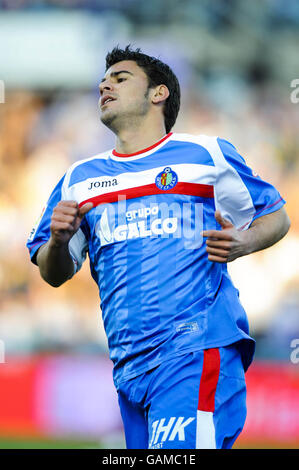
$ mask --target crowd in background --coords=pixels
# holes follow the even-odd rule
[[[108,350],[103,330],[97,287],[90,276],[88,261],[74,278],[58,289],[52,288],[41,280],[37,268],[30,263],[29,255],[25,246],[27,238],[51,191],[71,163],[114,147],[114,137],[100,122],[97,106],[98,91],[95,83],[94,89],[53,90],[7,89],[4,103],[0,105],[0,338],[4,340],[7,352],[12,354],[48,351],[65,351],[100,352]],[[234,282],[239,289],[241,299],[247,311],[252,331],[258,341],[257,353],[260,357],[288,359],[290,340],[299,337],[299,274],[298,264],[299,242],[299,217],[297,208],[299,168],[299,105],[291,101],[290,81],[297,76],[284,77],[285,82],[279,82],[281,69],[274,61],[272,70],[261,50],[260,56],[248,63],[245,78],[234,73],[224,74],[193,56],[189,72],[183,70],[182,106],[174,131],[201,134],[218,135],[232,142],[249,165],[263,178],[275,185],[287,202],[286,207],[292,223],[288,236],[275,247],[236,261],[229,266]],[[274,14],[282,11],[282,1],[273,2],[272,15],[267,15],[268,23],[291,27],[299,21],[299,9],[293,14],[294,2],[284,3],[284,15]],[[231,17],[220,9],[221,2],[214,2],[218,7],[218,17],[206,15],[206,21],[214,27],[230,27],[223,19]],[[0,6],[5,9],[47,4],[54,6],[57,2],[9,2],[2,0]],[[143,18],[148,18],[146,11],[148,2],[140,2],[132,21],[144,10]],[[99,10],[108,8],[107,2],[94,0],[89,6]],[[190,1],[185,4],[184,15],[192,11],[196,3]],[[61,6],[81,6],[79,1],[64,1]],[[223,2],[234,11],[235,1]],[[121,2],[133,10],[134,1]],[[262,66],[264,57],[267,67]],[[182,2],[174,2],[179,7]],[[146,40],[140,36],[142,44]]]

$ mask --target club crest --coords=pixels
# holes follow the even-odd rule
[[[177,174],[169,167],[165,167],[163,171],[161,172],[156,176],[155,183],[158,188],[162,190],[168,190],[173,188],[176,184],[178,180]]]

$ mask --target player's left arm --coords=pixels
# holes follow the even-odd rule
[[[283,206],[278,210],[255,219],[247,230],[239,230],[229,221],[222,216],[218,209],[215,213],[215,219],[221,226],[221,230],[206,230],[201,233],[206,239],[206,249],[208,253],[208,259],[214,262],[225,263],[230,262],[239,257],[268,248],[276,243],[286,235],[290,227],[290,220]]]

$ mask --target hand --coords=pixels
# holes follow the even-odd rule
[[[231,222],[222,217],[220,212],[218,209],[215,213],[215,218],[222,228],[221,230],[206,230],[202,232],[203,237],[207,237],[206,244],[206,249],[208,253],[208,259],[214,262],[225,263],[230,262],[241,256],[247,254],[247,248],[244,232],[237,230]]]
[[[54,209],[53,212],[50,226],[52,243],[56,245],[61,245],[68,244],[69,241],[79,228],[84,215],[88,212],[93,208],[93,204],[91,202],[84,204],[80,209],[76,201],[60,201]]]

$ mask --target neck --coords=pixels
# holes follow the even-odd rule
[[[166,133],[165,129],[164,122],[158,125],[148,125],[148,123],[145,125],[132,126],[132,125],[128,128],[124,129],[117,133],[117,136],[115,148],[116,152],[123,154],[129,154],[137,152],[151,146],[156,142],[163,138]]]

